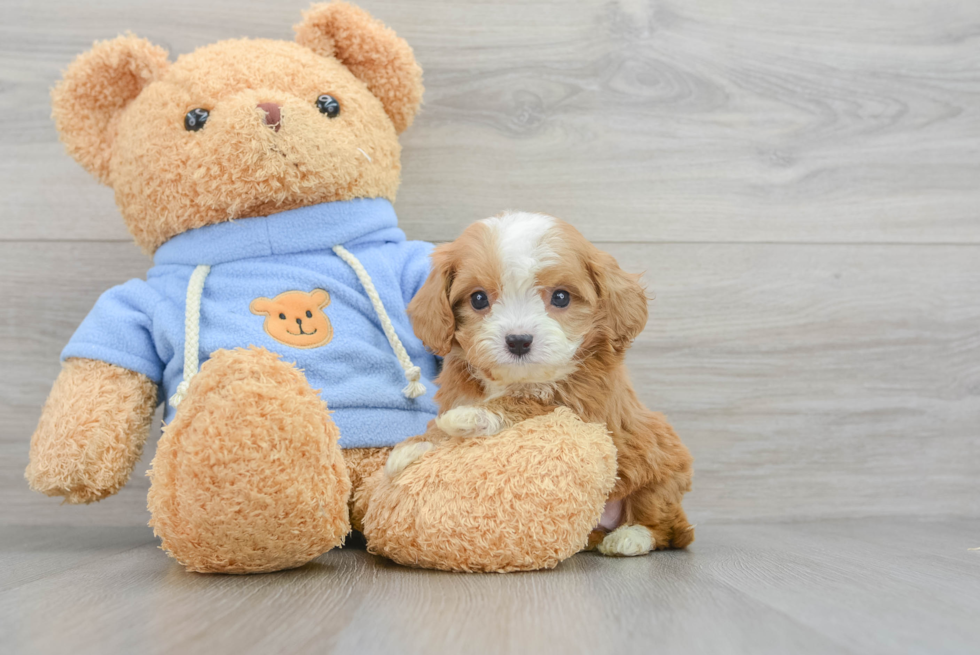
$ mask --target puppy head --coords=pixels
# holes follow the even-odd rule
[[[572,372],[585,357],[603,350],[622,353],[645,326],[647,315],[647,299],[637,277],[624,272],[612,256],[598,250],[570,225],[550,216],[530,213],[508,213],[472,224],[456,241],[440,246],[432,253],[433,271],[409,307],[416,334],[432,351],[445,356],[456,348],[480,377],[497,384],[544,383],[560,380]]]

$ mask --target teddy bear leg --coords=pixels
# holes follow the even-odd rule
[[[344,455],[352,490],[350,495],[349,510],[352,530],[363,532],[363,518],[371,493],[379,480],[374,474],[383,468],[392,450],[391,446],[381,448],[356,448],[344,450]]]
[[[569,409],[560,408],[553,413],[529,419],[492,437],[473,438],[453,437],[439,443],[394,477],[388,477],[383,470],[375,472],[356,494],[364,504],[363,527],[369,550],[405,565],[456,571],[512,571],[550,568],[586,547],[592,529],[596,526],[616,477],[616,450],[604,425],[582,423]]]
[[[162,547],[189,570],[201,572],[248,573],[281,570],[300,566],[341,543],[349,531],[348,500],[351,486],[338,442],[339,434],[318,394],[309,386],[302,372],[265,349],[254,348],[216,351],[193,379],[173,421],[164,428],[150,472],[151,484],[148,499],[155,534],[162,539]]]

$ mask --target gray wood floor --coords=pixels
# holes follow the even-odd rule
[[[509,576],[455,576],[402,569],[355,550],[338,551],[299,571],[251,578],[187,576],[156,549],[146,525],[146,478],[138,474],[120,494],[94,506],[69,507],[31,493],[22,479],[30,434],[58,368],[58,353],[102,290],[144,273],[149,265],[125,232],[109,189],[100,187],[63,152],[51,123],[48,90],[71,59],[98,40],[130,30],[168,48],[172,57],[220,39],[244,36],[287,39],[307,0],[0,0],[0,330],[0,652],[219,652],[319,651],[354,647],[367,652],[511,651],[578,652],[978,652],[980,529],[980,3],[975,0],[520,0],[359,0],[411,42],[426,75],[424,112],[403,138],[403,184],[395,207],[410,238],[450,240],[469,222],[507,208],[545,211],[567,219],[644,278],[654,296],[650,323],[628,356],[634,380],[645,403],[667,413],[696,457],[695,487],[686,504],[700,536],[692,550],[624,562],[579,555],[554,572]],[[155,449],[154,437],[137,472],[144,471]]]
[[[0,628],[6,653],[188,653],[586,653],[862,653],[975,653],[980,643],[980,535],[967,522],[871,519],[792,523],[748,523],[700,526],[698,542],[688,552],[664,552],[629,560],[580,553],[553,571],[509,575],[447,574],[405,569],[353,547],[334,551],[297,570],[260,576],[228,577],[189,574],[163,556],[146,527],[89,528],[25,527],[5,530],[0,537]]]

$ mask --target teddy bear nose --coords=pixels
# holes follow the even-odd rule
[[[257,104],[257,108],[264,112],[263,120],[264,124],[272,128],[275,132],[279,131],[281,124],[281,113],[280,106],[274,103],[266,102]]]

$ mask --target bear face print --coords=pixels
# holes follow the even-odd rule
[[[320,347],[329,343],[333,336],[332,325],[323,310],[331,302],[328,292],[322,289],[316,289],[310,292],[295,290],[284,292],[272,299],[261,297],[250,302],[250,309],[253,314],[266,316],[263,327],[266,333],[280,343],[291,347],[305,349]]]

